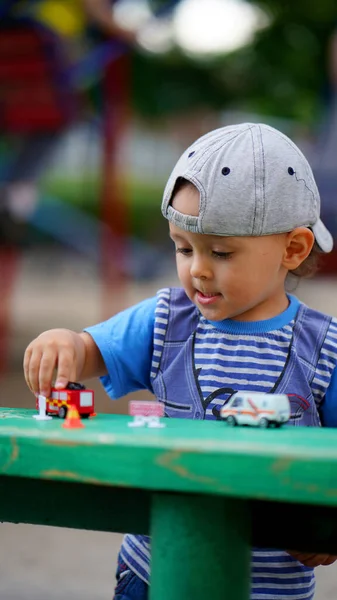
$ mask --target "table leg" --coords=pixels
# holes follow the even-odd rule
[[[249,600],[251,547],[250,546],[250,516],[247,504],[243,501],[212,496],[158,494],[153,495],[151,514],[152,557],[150,595],[150,600],[245,600]]]

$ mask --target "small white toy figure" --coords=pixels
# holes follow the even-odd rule
[[[128,427],[142,427],[147,426],[151,428],[161,428],[166,427],[164,423],[160,422],[160,417],[164,417],[164,408],[163,404],[158,402],[136,401],[130,401],[129,406],[129,414],[134,417],[133,421],[128,423]]]
[[[38,396],[39,414],[35,415],[34,416],[35,419],[40,420],[48,420],[52,419],[52,417],[47,415],[46,412],[46,397],[43,395],[39,394]]]

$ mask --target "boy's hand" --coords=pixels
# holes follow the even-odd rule
[[[84,367],[86,356],[86,349],[85,336],[89,334],[79,334],[66,329],[53,329],[43,333],[30,343],[26,350],[24,357],[24,374],[28,386],[34,394],[41,394],[47,397],[50,393],[54,370],[56,367],[57,373],[55,387],[61,389],[67,386],[69,381],[78,381],[81,377]]]
[[[288,552],[291,556],[304,565],[309,567],[326,566],[333,564],[337,559],[337,555],[321,554],[305,553],[301,552],[289,551]]]

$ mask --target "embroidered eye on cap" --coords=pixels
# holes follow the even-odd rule
[[[170,176],[165,189],[162,204],[163,216],[182,229],[197,233],[225,236],[260,236],[287,232],[301,226],[309,227],[314,233],[316,242],[322,252],[331,252],[333,245],[332,237],[320,218],[320,197],[310,165],[298,147],[286,136],[272,127],[262,124],[245,123],[217,129],[200,138],[182,155]],[[173,192],[178,178],[183,178],[191,182],[200,192],[199,216],[186,215],[175,210],[171,204]]]

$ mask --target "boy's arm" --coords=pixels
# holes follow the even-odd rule
[[[85,332],[79,334],[83,341],[84,345],[85,358],[84,359],[82,372],[78,378],[80,380],[90,379],[90,378],[103,376],[107,374],[107,369],[105,364],[101,353],[98,347],[94,341],[91,335]]]
[[[330,382],[322,402],[319,409],[320,416],[322,423],[323,427],[337,427],[337,369],[336,366],[331,376]]]
[[[56,374],[55,388],[65,388],[69,381],[79,381],[94,377],[103,376],[103,383],[107,392],[111,398],[118,398],[136,389],[151,389],[150,371],[152,358],[154,318],[156,298],[150,298],[116,315],[107,321],[87,328],[85,332],[79,333],[65,329],[55,329],[44,332],[29,344],[24,355],[24,372],[27,384],[33,393],[48,396],[50,392],[55,370]]]

